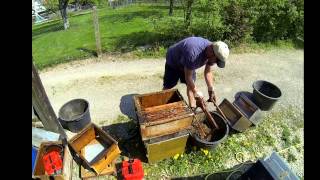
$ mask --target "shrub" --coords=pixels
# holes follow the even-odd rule
[[[226,30],[224,35],[227,40],[229,41],[229,43],[237,44],[249,39],[253,30],[252,26],[250,25],[249,18],[249,11],[245,11],[244,7],[238,2],[240,1],[232,1],[229,5],[225,7],[224,14],[224,21]]]
[[[221,1],[201,0],[195,0],[192,7],[192,12],[191,25],[187,27],[184,21],[185,15],[178,17],[167,17],[155,20],[154,23],[155,30],[162,33],[162,39],[173,40],[181,39],[187,36],[201,36],[213,40],[222,40],[231,46],[237,45],[240,43],[254,40],[257,42],[273,42],[278,40],[293,39],[304,39],[304,0],[270,0],[266,1],[256,0],[225,0]]]
[[[253,25],[253,36],[256,41],[260,41],[265,42],[272,41],[280,39],[293,39],[299,36],[303,36],[303,25],[304,9],[303,4],[304,4],[302,0],[270,0],[268,1],[259,1],[258,3],[254,3],[255,6],[253,7],[254,11],[259,12],[259,15],[256,17],[254,17],[255,21]]]

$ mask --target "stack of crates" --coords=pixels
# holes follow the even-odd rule
[[[261,111],[257,105],[253,102],[252,97],[249,96],[244,93],[240,93],[235,99],[232,103],[226,99],[223,100],[219,106],[221,110],[225,115],[227,119],[226,120],[230,127],[235,130],[239,132],[243,132],[253,125],[258,125],[261,121]]]
[[[187,104],[180,93],[177,89],[169,89],[171,90],[166,90],[134,96],[135,108],[140,127],[140,131],[141,137],[147,152],[148,163],[153,163],[158,161],[184,152],[189,133],[194,116],[193,112]]]

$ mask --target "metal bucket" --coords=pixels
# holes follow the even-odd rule
[[[80,132],[83,128],[91,122],[91,119],[89,109],[89,104],[87,100],[83,99],[73,99],[62,106],[59,111],[59,120],[63,128],[70,130],[72,132],[76,133]]]
[[[255,103],[261,110],[266,111],[271,110],[274,105],[280,98],[282,94],[280,89],[275,85],[267,81],[262,80],[258,80],[253,83],[253,95]]]

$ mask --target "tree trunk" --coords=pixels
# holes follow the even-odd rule
[[[66,8],[64,8],[60,10],[62,18],[63,18],[64,28],[65,30],[69,28],[69,23],[67,15],[67,11]]]
[[[79,9],[79,0],[75,0],[75,11],[78,11]]]
[[[59,7],[62,18],[63,19],[64,27],[65,30],[69,28],[69,23],[67,15],[67,8],[68,0],[59,0]]]
[[[191,24],[191,20],[192,10],[192,5],[194,1],[192,0],[187,0],[186,15],[186,20],[185,18],[186,25],[188,28]]]
[[[170,1],[169,12],[169,16],[172,16],[173,14],[173,10],[174,0],[168,0]]]

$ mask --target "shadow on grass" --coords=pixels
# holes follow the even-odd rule
[[[167,5],[163,4],[165,5],[152,5],[151,7],[155,9],[158,9],[167,10],[168,14],[169,12],[169,4]],[[183,7],[180,5],[174,4],[174,8],[173,6],[174,10],[173,8],[173,14],[175,10],[183,10]]]
[[[114,39],[114,46],[116,51],[121,52],[123,53],[128,52],[135,50],[139,47],[143,50],[147,50],[154,49],[158,48],[160,44],[161,45],[166,47],[171,46],[172,42],[169,38],[169,40],[162,34],[154,32],[150,32],[146,31],[145,32],[141,31],[142,32],[136,32],[118,37],[110,37]],[[148,48],[141,47],[144,46]]]
[[[121,98],[119,107],[122,113],[126,115],[129,119],[131,119],[136,123],[138,123],[138,120],[136,115],[134,102],[133,97],[134,96],[139,94],[128,94],[121,97]]]
[[[146,155],[146,150],[142,141],[139,129],[139,125],[138,120],[136,114],[133,96],[137,95],[139,94],[128,94],[121,97],[120,104],[119,106],[122,113],[128,117],[131,121],[123,123],[112,124],[112,125],[104,127],[104,129],[118,139],[119,143],[119,147],[122,152],[122,155],[131,158],[137,158],[141,160],[143,162],[148,162]]]
[[[89,55],[96,56],[97,56],[97,52],[93,50],[85,48],[76,48],[77,50],[85,52]]]
[[[139,131],[139,127],[132,121],[128,122],[122,123],[117,123],[106,126],[104,126],[101,128],[113,137],[118,141],[118,145],[121,151],[121,155],[126,156],[130,158],[137,158],[141,160],[143,162],[147,162],[146,151],[143,144]]]
[[[68,14],[70,17],[77,17],[90,14],[91,12],[92,14],[92,10],[91,9],[89,10],[84,10],[76,12],[72,12]]]
[[[36,27],[32,30],[32,40],[33,40],[38,36],[42,34],[53,32],[60,31],[64,30],[64,29],[63,25],[62,20],[56,20],[56,21],[41,25],[40,25]]]
[[[154,9],[156,10],[138,10],[130,12],[126,12],[126,13],[123,12],[115,13],[111,15],[104,15],[104,16],[99,18],[99,21],[103,22],[105,21],[114,23],[117,22],[117,23],[122,22],[128,22],[133,20],[131,19],[139,18],[146,19],[152,16],[161,17],[163,16],[163,13],[161,11]]]

